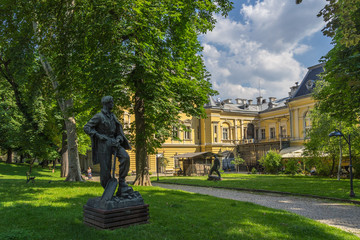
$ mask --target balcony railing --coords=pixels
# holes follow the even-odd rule
[[[246,144],[255,143],[268,142],[283,141],[290,141],[290,136],[286,135],[279,135],[273,138],[270,137],[262,139],[253,139],[255,138],[250,139],[232,140],[222,140],[221,142],[223,143],[239,145],[240,144]]]

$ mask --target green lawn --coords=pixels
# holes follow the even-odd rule
[[[207,181],[207,176],[199,177],[160,177],[160,182],[165,182],[203,186],[214,186],[234,188],[255,189],[267,190],[294,193],[316,195],[321,196],[355,200],[360,201],[360,183],[359,179],[354,179],[354,191],[357,197],[353,198],[349,198],[350,188],[350,181],[347,179],[342,179],[339,181],[335,178],[326,178],[310,176],[300,176],[278,175],[252,174],[222,174],[222,181]],[[155,181],[157,177],[153,177],[152,180]]]
[[[103,190],[98,182],[87,182],[79,183],[65,182],[58,176],[59,172],[52,173],[48,170],[36,168],[33,173],[36,177],[35,183],[25,183],[27,167],[0,163],[0,239],[77,239],[180,239],[184,240],[191,239],[307,239],[360,239],[353,235],[306,218],[287,212],[263,207],[253,204],[188,193],[181,191],[167,190],[156,187],[135,187],[142,195],[150,210],[150,223],[112,231],[108,230],[98,230],[84,225],[82,221],[83,206],[89,198],[100,196]]]

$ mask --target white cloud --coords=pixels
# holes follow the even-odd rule
[[[297,81],[301,81],[306,72],[306,66],[302,66],[293,56],[305,53],[312,47],[301,43],[302,40],[320,31],[324,24],[322,20],[315,16],[325,4],[325,0],[308,0],[299,5],[295,5],[294,1],[265,0],[253,3],[243,4],[241,10],[235,8],[243,18],[242,22],[228,19],[218,16],[216,26],[214,30],[201,37],[204,48],[203,55],[207,68],[212,75],[213,86],[220,94],[220,98],[250,98],[255,99],[259,94],[259,82],[261,86],[261,94],[265,97],[273,96],[279,98],[287,96],[290,87]]]

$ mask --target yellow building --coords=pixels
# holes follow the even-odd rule
[[[150,172],[154,173],[157,171],[156,166],[157,158],[167,158],[169,162],[166,168],[169,173],[180,167],[179,160],[183,156],[199,156],[204,153],[208,152],[220,154],[225,158],[230,158],[239,155],[246,160],[248,166],[256,166],[259,159],[270,149],[281,150],[284,156],[291,157],[301,152],[302,144],[306,138],[305,134],[305,130],[311,126],[308,112],[314,106],[315,102],[311,96],[311,92],[317,79],[319,74],[324,71],[322,63],[308,68],[308,72],[300,84],[297,83],[291,87],[287,97],[278,100],[272,97],[265,99],[258,97],[256,101],[237,98],[234,103],[229,99],[216,101],[211,97],[209,97],[209,103],[205,105],[207,119],[199,119],[182,115],[181,120],[188,130],[184,131],[174,128],[173,133],[174,138],[170,138],[157,150],[158,154],[149,156],[148,166]],[[123,120],[125,130],[133,119],[128,113],[124,113]],[[131,164],[130,169],[135,171],[135,157],[133,152],[130,152]],[[159,171],[166,172],[164,168],[160,170]],[[209,166],[211,162],[205,162]]]

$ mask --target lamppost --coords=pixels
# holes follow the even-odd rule
[[[329,135],[329,137],[337,136],[341,136],[345,139],[348,144],[349,148],[349,158],[350,162],[349,166],[350,172],[350,197],[355,197],[355,194],[353,190],[353,181],[352,166],[351,149],[351,141],[350,134],[349,134],[347,139],[340,130],[336,129],[332,132]]]

